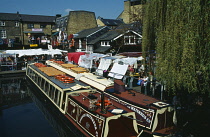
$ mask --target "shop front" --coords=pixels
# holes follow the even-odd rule
[[[32,30],[34,31],[27,31],[23,32],[25,33],[25,39],[26,37],[25,42],[27,42],[23,45],[29,45],[30,48],[42,48],[44,49],[48,47],[48,44],[50,44],[50,35],[46,34],[41,30],[43,29],[39,29],[39,31],[35,30],[37,31]]]

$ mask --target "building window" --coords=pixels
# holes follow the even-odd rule
[[[129,36],[124,36],[124,44],[129,45],[131,45],[140,44],[141,40],[140,37],[137,37],[133,35]]]
[[[34,24],[26,24],[28,25],[28,29],[34,28]]]
[[[40,28],[46,28],[47,25],[45,24],[40,24]]]
[[[15,27],[19,27],[19,22],[17,20],[15,23]]]
[[[0,26],[5,26],[5,22],[4,21],[0,21]]]
[[[101,46],[110,46],[110,45],[109,41],[101,41]]]
[[[6,38],[6,30],[0,30],[0,38]]]

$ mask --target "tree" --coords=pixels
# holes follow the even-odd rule
[[[197,92],[204,93],[209,92],[210,86],[210,29],[210,23],[209,25],[210,17],[210,0],[180,0],[176,1],[168,0],[148,0],[144,7],[145,15],[144,13],[143,30],[143,52],[146,53],[147,51],[154,50],[157,52],[157,67],[155,77],[159,80],[166,83],[166,86],[169,92],[173,93],[177,91]]]

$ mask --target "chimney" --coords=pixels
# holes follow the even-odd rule
[[[61,14],[56,14],[56,18],[62,17],[61,16]]]

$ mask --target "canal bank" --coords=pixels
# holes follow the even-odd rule
[[[2,78],[7,77],[11,77],[16,76],[14,77],[19,76],[25,76],[26,70],[14,70],[12,71],[0,71],[0,77]]]

